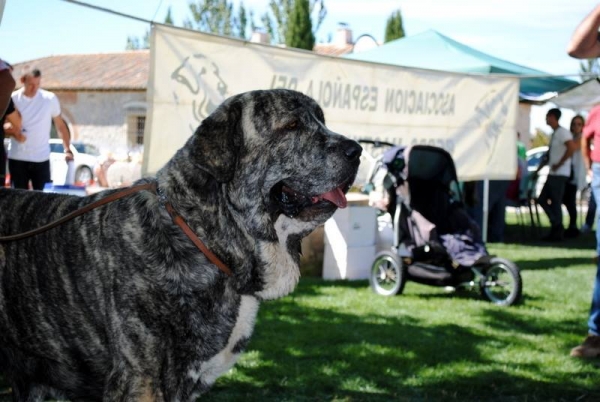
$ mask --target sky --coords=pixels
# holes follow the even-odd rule
[[[455,40],[496,57],[555,75],[563,75],[578,80],[579,61],[569,57],[565,50],[575,28],[598,2],[589,0],[340,0],[325,0],[327,15],[316,35],[317,42],[327,42],[342,23],[347,23],[355,38],[367,33],[382,42],[387,17],[400,8],[404,27],[407,36],[433,29]],[[16,63],[54,55],[116,52],[124,50],[128,36],[142,37],[149,28],[147,23],[93,10],[64,0],[0,0],[0,6],[5,3],[3,16],[0,22],[0,58]],[[80,0],[85,2],[148,20],[163,22],[170,7],[175,25],[181,25],[185,19],[190,17],[189,0]],[[254,11],[256,24],[260,25],[259,16],[267,10],[268,0],[243,0],[244,7]],[[536,108],[532,116],[532,128],[539,127],[549,131],[542,120],[548,107]],[[240,0],[233,0],[236,8]]]

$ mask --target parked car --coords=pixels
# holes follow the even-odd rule
[[[531,174],[536,171],[540,163],[543,156],[548,150],[548,146],[542,146],[540,147],[533,148],[527,151],[527,165],[528,173]],[[542,168],[538,174],[538,179],[536,183],[535,196],[538,197],[544,185],[548,175],[549,171],[549,166],[547,165]],[[582,191],[580,198],[586,201],[589,199],[589,195],[590,191],[589,187],[591,183],[591,179],[589,176],[586,178],[587,182],[587,186]]]
[[[73,153],[74,160],[72,166],[73,171],[69,171],[69,165],[65,160],[64,147],[61,139],[50,139],[50,150],[51,178],[53,183],[57,185],[67,184],[90,184],[94,179],[94,167],[97,165],[100,152],[95,146],[88,143],[78,142],[71,142],[70,148]],[[73,183],[68,183],[67,175],[71,176]]]
[[[548,146],[543,146],[529,149],[526,154],[527,158],[527,166],[528,174],[533,174],[538,168],[542,160],[542,158],[547,152],[549,148]],[[538,197],[544,185],[548,175],[549,171],[549,166],[545,165],[539,172],[538,177],[535,188],[535,197]]]

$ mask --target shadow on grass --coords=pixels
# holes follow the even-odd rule
[[[539,270],[556,269],[569,268],[575,265],[583,265],[588,264],[593,265],[592,258],[575,257],[573,258],[553,258],[532,260],[516,259],[514,262],[518,265],[521,270]]]
[[[505,309],[487,309],[482,312],[483,321],[489,328],[507,333],[525,333],[529,335],[543,335],[548,334],[549,328],[548,322],[544,320],[536,320],[529,317],[524,317],[513,314]],[[553,333],[571,333],[573,328],[581,327],[583,321],[579,316],[575,318],[558,322],[553,322],[551,328]]]
[[[223,377],[203,400],[214,401],[246,400],[255,401],[339,401],[440,400],[465,401],[476,400],[497,401],[600,400],[600,390],[577,376],[570,376],[559,370],[554,371],[543,361],[520,362],[514,369],[500,356],[512,348],[535,348],[535,334],[547,334],[550,329],[558,335],[568,334],[582,323],[573,321],[558,324],[541,319],[536,321],[512,315],[507,309],[485,309],[483,322],[499,334],[492,338],[472,327],[463,327],[459,323],[432,325],[418,318],[401,314],[394,316],[377,315],[363,316],[341,313],[325,308],[305,308],[288,298],[274,303],[266,303],[261,311],[256,330],[246,355],[234,370],[234,374]],[[594,366],[585,367],[577,372],[588,378],[598,373]],[[298,294],[313,294],[314,284],[298,288]],[[525,339],[510,336],[514,333],[529,334]]]
[[[504,243],[511,244],[527,245],[539,247],[545,247],[549,248],[562,247],[573,249],[590,250],[595,250],[596,241],[594,232],[582,234],[574,238],[566,238],[561,241],[551,242],[541,240],[542,237],[548,233],[549,228],[545,227],[534,229],[527,225],[523,227],[513,223],[507,223],[505,227]]]
[[[236,400],[240,398],[255,400],[371,400],[388,400],[408,395],[401,382],[412,377],[425,367],[439,365],[458,359],[479,359],[478,353],[472,345],[478,341],[469,332],[456,325],[446,325],[430,329],[420,328],[417,321],[376,317],[364,323],[352,316],[321,309],[314,310],[299,317],[295,307],[290,304],[268,310],[262,317],[248,353],[257,352],[264,363],[257,367],[241,364],[235,370],[250,381],[239,384],[227,378],[208,395],[207,401]],[[290,313],[303,322],[296,324],[285,324]],[[293,329],[295,325],[310,326],[310,331]],[[474,342],[463,344],[459,339],[469,339]],[[306,334],[300,338],[289,334]],[[447,345],[440,349],[442,340]],[[364,392],[356,391],[362,387]],[[439,353],[430,353],[437,349]]]
[[[428,312],[402,312],[406,305],[414,306],[415,297],[404,301],[400,298],[382,298],[372,299],[360,289],[368,285],[365,281],[324,282],[304,279],[291,297],[262,304],[254,335],[248,349],[231,373],[219,379],[211,391],[201,398],[205,401],[425,401],[589,401],[600,400],[600,392],[595,384],[585,379],[598,377],[597,365],[584,363],[575,370],[561,370],[561,362],[532,359],[522,359],[514,365],[503,355],[514,348],[521,350],[536,348],[539,335],[550,333],[562,338],[581,325],[580,320],[566,320],[558,323],[540,317],[535,320],[518,314],[518,310],[483,308],[477,314],[481,325],[461,325],[461,322],[436,324],[427,318]],[[355,296],[382,306],[397,306],[398,310],[382,307],[383,312],[374,314],[346,313],[323,307],[308,307],[302,303],[316,296],[333,297],[330,288],[343,286],[349,289],[356,288]]]

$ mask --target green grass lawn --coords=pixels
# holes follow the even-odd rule
[[[403,295],[389,298],[373,295],[366,281],[343,281],[329,282],[305,277],[293,294],[283,299],[262,304],[255,333],[247,352],[229,374],[221,378],[204,400],[213,401],[249,400],[258,401],[482,401],[600,401],[600,362],[587,362],[570,358],[567,353],[584,338],[595,268],[591,262],[595,243],[593,234],[555,244],[535,242],[536,234],[513,225],[507,228],[507,244],[489,244],[490,252],[513,260],[521,267],[524,286],[522,303],[515,307],[499,308],[481,300],[476,292],[449,293],[442,289],[408,282]]]
[[[303,278],[293,295],[262,305],[253,337],[245,354],[228,374],[218,379],[214,387],[202,400],[219,401],[600,401],[600,361],[582,361],[568,357],[569,350],[584,338],[595,267],[591,263],[595,242],[593,233],[556,244],[535,242],[536,235],[513,226],[507,228],[507,244],[489,244],[490,252],[514,261],[522,268],[523,300],[519,305],[506,308],[496,307],[482,300],[476,292],[447,293],[444,289],[408,282],[403,295],[389,298],[378,296],[371,292],[366,281],[326,281],[316,278]]]

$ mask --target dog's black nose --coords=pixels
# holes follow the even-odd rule
[[[346,157],[350,160],[355,160],[359,158],[362,152],[362,147],[355,141],[351,140],[347,140],[342,143],[342,148]]]

